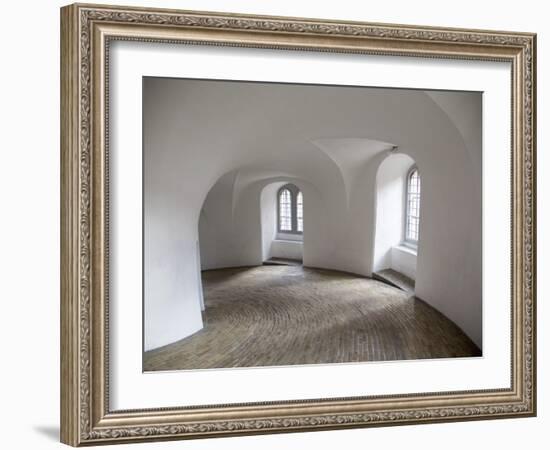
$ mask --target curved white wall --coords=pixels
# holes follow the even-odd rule
[[[455,321],[477,344],[481,343],[481,122],[461,117],[481,114],[481,95],[474,93],[440,93],[438,101],[423,91],[250,83],[145,78],[144,85],[145,221],[145,349],[175,341],[200,327],[200,287],[198,282],[196,244],[200,232],[201,264],[203,268],[261,264],[266,253],[261,204],[263,188],[273,183],[292,182],[301,188],[306,198],[303,254],[304,265],[342,270],[369,276],[373,268],[377,170],[393,144],[416,161],[422,169],[421,249],[416,276],[416,294]]]
[[[286,183],[283,182],[279,182],[266,185],[261,192],[260,202],[261,212],[262,245],[262,261],[265,261],[269,259],[273,256],[272,249],[272,244],[277,234],[277,211],[276,207],[278,190]]]

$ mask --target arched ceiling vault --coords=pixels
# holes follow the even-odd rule
[[[369,159],[395,145],[405,148],[420,164],[425,157],[434,157],[434,148],[438,150],[437,158],[456,158],[456,145],[464,146],[464,139],[448,114],[442,112],[441,106],[426,92],[415,90],[336,86],[303,85],[178,79],[148,79],[147,90],[153,106],[149,110],[155,121],[162,121],[163,132],[169,134],[181,146],[178,152],[181,167],[204,173],[203,199],[220,177],[232,171],[237,171],[234,183],[235,198],[247,185],[260,179],[278,176],[290,176],[305,180],[323,192],[329,191],[343,200],[344,205],[349,203],[354,183]],[[189,154],[196,154],[198,148],[200,156],[189,163]],[[446,103],[452,102],[452,93],[442,93],[451,95]]]

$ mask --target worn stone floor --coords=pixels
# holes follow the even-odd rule
[[[144,353],[144,371],[294,365],[481,356],[480,350],[455,324],[429,305],[408,293],[379,281],[336,271],[313,269],[296,266],[273,266],[213,270],[203,272],[203,283],[206,308],[203,314],[204,328],[193,335],[172,344]]]

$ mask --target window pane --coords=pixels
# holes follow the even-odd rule
[[[291,192],[287,189],[283,189],[279,195],[279,226],[280,230],[285,231],[292,231],[292,224],[291,201]]]
[[[299,191],[297,197],[297,229],[299,232],[303,232],[303,196],[301,192],[302,191]]]
[[[410,175],[408,179],[407,190],[407,207],[406,230],[406,239],[412,241],[417,241],[419,233],[420,200],[420,178],[417,170],[414,170]]]

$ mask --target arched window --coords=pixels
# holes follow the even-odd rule
[[[297,215],[296,213],[297,221],[297,231],[299,232],[303,232],[303,196],[300,190],[297,195]]]
[[[299,234],[303,234],[303,196],[300,190],[293,184],[287,184],[281,188],[278,192],[277,200],[278,202],[277,208],[278,212],[278,231],[284,233]]]
[[[285,188],[280,191],[279,196],[279,229],[282,231],[292,231],[292,194],[290,190]]]
[[[417,167],[413,166],[409,171],[407,176],[406,191],[406,207],[405,230],[405,243],[413,246],[417,246],[419,234],[420,206],[421,190],[421,179]]]

